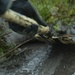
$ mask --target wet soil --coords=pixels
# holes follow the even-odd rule
[[[25,49],[23,53],[22,51],[22,53],[18,55],[15,55],[12,57],[13,58],[1,64],[0,65],[0,75],[75,75],[75,46],[73,45],[65,45],[58,43],[60,44],[53,44],[55,45],[47,44],[46,44],[42,42],[34,41],[36,42],[30,42],[24,45],[20,48],[19,48],[20,50],[23,49],[21,50]]]

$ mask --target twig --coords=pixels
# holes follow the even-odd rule
[[[0,36],[1,38],[11,33],[12,32],[7,32],[9,33],[5,33],[1,35]]]
[[[0,59],[4,57],[15,50],[16,49],[26,43],[34,39],[35,38],[31,38],[31,39],[25,41],[13,48],[6,53],[4,55],[0,56]]]

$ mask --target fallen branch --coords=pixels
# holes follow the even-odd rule
[[[48,39],[48,41],[54,41],[55,39],[58,39],[61,43],[68,44],[70,43],[71,44],[72,43],[72,44],[75,44],[75,40],[74,40],[75,38],[74,37],[75,37],[75,35],[72,36],[69,36],[67,38],[70,37],[71,39],[68,39],[67,41],[65,39],[63,39],[64,38],[62,34],[61,36],[58,36],[59,37],[52,35],[50,37],[49,35],[46,35],[47,33],[49,33],[50,30],[50,27],[47,26],[47,27],[44,27],[44,26],[40,25],[34,20],[28,17],[25,16],[25,15],[22,15],[9,9],[8,11],[6,11],[6,13],[4,15],[0,16],[8,20],[16,23],[22,26],[27,27],[31,25],[34,24],[38,26],[38,32],[36,33],[44,35],[46,39]],[[67,34],[66,34],[67,35]],[[45,36],[46,35],[46,36]],[[57,37],[57,38],[56,38]],[[72,40],[72,41],[71,41]],[[65,43],[64,43],[65,42]]]
[[[9,52],[7,52],[3,55],[0,56],[0,59],[10,54],[13,55],[14,53],[13,52],[18,48],[24,44],[25,44],[35,38],[31,38],[31,39],[25,41],[21,43],[15,47],[9,50],[7,51]],[[9,57],[8,56],[8,58],[9,58]]]
[[[38,25],[38,33],[43,34],[44,34],[48,33],[49,29],[49,27],[45,27],[41,25],[40,25],[34,20],[24,15],[22,15],[18,13],[11,10],[7,10],[9,11],[5,11],[7,12],[0,17],[2,17],[8,20],[16,23],[22,26],[27,27],[33,24]]]

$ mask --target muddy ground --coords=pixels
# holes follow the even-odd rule
[[[42,42],[35,41],[33,42],[33,41],[26,44],[23,45],[20,49],[20,50],[23,49],[21,50],[25,49],[26,50],[22,53],[18,55],[14,55],[12,58],[12,60],[7,61],[0,65],[0,75],[75,75],[75,46],[71,45],[68,45],[56,44],[52,46],[51,44],[42,43]]]
[[[53,45],[52,45],[49,43],[40,42],[36,41],[33,41],[29,42],[25,44],[18,48],[18,49],[19,52],[12,56],[12,58],[11,59],[4,62],[5,63],[0,64],[0,75],[75,75],[75,46],[71,45],[65,45],[58,43],[57,43]],[[17,34],[13,32],[7,36],[6,39],[8,43],[14,43],[16,40],[16,43],[18,43],[22,40],[23,42],[25,38],[26,40],[26,36],[24,36]],[[4,28],[4,32],[7,32],[8,30],[8,25],[7,27],[5,23],[4,26],[5,24]],[[2,25],[3,26],[4,21],[3,23],[1,19],[0,23],[2,22],[1,26]],[[21,53],[18,53],[20,52],[21,50]]]

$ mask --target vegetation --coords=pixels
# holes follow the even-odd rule
[[[68,26],[73,24],[73,23],[75,20],[75,7],[74,3],[75,5],[75,0],[31,0],[31,1],[36,7],[45,21],[49,24],[52,24],[55,30],[57,31],[61,30],[60,29],[61,22],[63,25],[68,25]],[[9,48],[5,43],[3,40],[3,37],[1,35],[3,34],[1,28],[0,30],[0,54],[6,52],[7,52],[7,51]]]
[[[5,40],[5,38],[10,32],[11,34],[11,31],[5,32],[4,29],[4,25],[7,25],[7,21],[6,23],[1,17],[0,22],[0,56],[4,55],[6,53],[12,48],[14,47],[13,43],[12,45],[8,45]],[[8,54],[7,57],[9,56]],[[1,59],[1,58],[0,57],[0,59]]]
[[[53,23],[57,20],[62,19],[63,22],[66,23],[70,21],[73,21],[73,18],[71,19],[72,16],[75,15],[75,7],[74,3],[75,5],[75,0],[36,0],[38,1],[34,0],[31,0],[32,3],[33,1],[33,3],[39,11],[43,18],[47,23]]]

